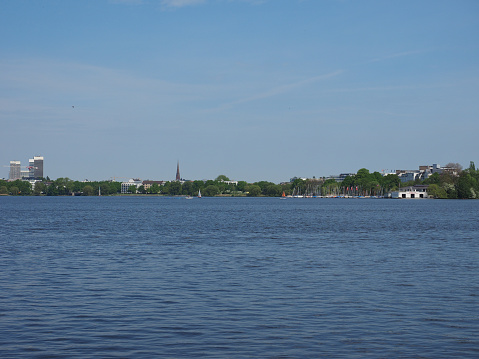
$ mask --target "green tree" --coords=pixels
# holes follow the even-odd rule
[[[192,182],[184,182],[182,186],[182,192],[185,196],[186,195],[192,196],[193,194],[193,190],[194,186]]]
[[[83,195],[86,196],[93,196],[95,192],[93,187],[90,185],[85,185],[83,188]]]
[[[46,192],[47,196],[57,196],[59,195],[57,186],[53,183],[50,183],[47,187]]]
[[[370,174],[369,170],[365,168],[361,168],[357,173],[355,177],[356,177],[357,180],[360,180],[364,178],[368,178],[370,175]]]
[[[475,185],[475,180],[471,175],[471,174],[466,171],[463,171],[460,176],[458,180],[458,182],[456,188],[457,197],[461,199],[468,199],[475,198],[475,193],[474,189]]]
[[[423,183],[427,185],[434,184],[439,184],[440,182],[440,177],[438,172],[434,173],[424,180]]]
[[[451,183],[445,182],[447,183],[443,183],[442,186],[446,192],[447,194],[447,198],[450,199],[456,199],[457,197],[457,193],[455,185]]]
[[[160,193],[163,194],[168,195],[169,193],[170,183],[172,182],[165,182],[160,188]]]
[[[145,185],[140,185],[137,190],[138,193],[142,194],[146,194],[146,190],[144,186]]]
[[[32,190],[31,184],[29,182],[20,180],[16,180],[14,181],[9,183],[7,188],[10,188],[10,193],[12,187],[16,187],[18,189],[17,194],[22,196],[29,195],[31,194]]]
[[[252,197],[256,197],[260,195],[262,191],[261,192],[261,187],[255,184],[251,184],[253,185],[249,185],[246,189],[247,193],[247,196]]]
[[[437,184],[432,184],[428,186],[427,192],[429,196],[439,199],[445,199],[447,198],[447,194],[445,190]]]
[[[180,182],[179,181],[169,182],[169,194],[172,195],[181,195],[182,193],[182,186]]]
[[[154,183],[154,185],[153,183],[149,189],[149,193],[154,194],[158,194],[160,192],[160,188],[158,184],[156,183]]]
[[[281,196],[282,192],[282,187],[279,185],[277,185],[272,183],[268,185],[262,190],[262,193],[266,196],[274,197],[278,197]]]
[[[110,195],[111,193],[111,189],[109,183],[105,182],[103,182],[99,184],[101,195]]]
[[[57,195],[71,195],[72,191],[73,191],[74,181],[66,177],[64,178],[59,178],[54,181],[53,181],[52,185],[56,187],[57,189]]]
[[[130,185],[128,188],[128,193],[135,194],[136,194],[137,190],[137,187],[134,185]]]
[[[384,176],[381,184],[385,191],[389,191],[394,190],[399,188],[400,184],[400,179],[398,175],[396,174],[390,174],[385,176]]]
[[[112,181],[108,183],[110,190],[110,194],[116,194],[121,193],[121,182]]]
[[[46,191],[46,187],[44,183],[42,182],[36,182],[34,188],[34,192],[33,190],[34,195],[38,196],[45,192]]]
[[[83,191],[83,188],[86,184],[82,182],[78,181],[74,181],[72,185],[72,192],[79,193]]]
[[[342,187],[350,187],[356,184],[354,182],[354,177],[350,176],[346,176],[348,177],[345,177],[341,184]]]
[[[20,191],[18,187],[16,186],[11,186],[10,189],[10,194],[14,196],[18,195]]]
[[[214,180],[218,182],[223,181],[230,181],[230,180],[227,176],[223,175],[220,175]]]
[[[204,190],[204,195],[208,197],[212,197],[218,195],[219,193],[220,192],[218,187],[214,185],[208,185]]]
[[[473,161],[470,161],[470,165],[468,170],[470,171],[468,172],[474,172],[476,171],[475,164]]]
[[[215,182],[215,185],[218,189],[220,194],[226,193],[228,191],[229,185],[224,182]]]
[[[8,190],[9,189],[5,186],[1,186],[0,189],[0,193],[1,195],[5,195],[9,193]]]
[[[245,192],[246,190],[246,186],[247,188],[248,184],[246,181],[238,181],[238,183],[236,187],[238,191]]]
[[[215,185],[218,183],[213,180],[207,180],[204,184],[204,188],[205,188],[210,185]]]

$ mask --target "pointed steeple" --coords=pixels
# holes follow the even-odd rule
[[[179,160],[177,163],[176,181],[180,181],[181,179],[179,167]]]

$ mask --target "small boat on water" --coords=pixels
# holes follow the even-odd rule
[[[198,194],[198,198],[201,198],[201,192],[199,189]]]
[[[192,196],[189,196],[185,197],[185,199],[193,199],[193,197]]]
[[[283,190],[282,196],[279,198],[282,200],[287,199],[287,198],[284,191]]]

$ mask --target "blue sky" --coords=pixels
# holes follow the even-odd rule
[[[64,177],[97,180],[115,177],[173,180],[179,159],[182,177],[189,179],[210,179],[222,173],[235,180],[282,182],[294,176],[316,177],[356,171],[364,167],[372,170],[416,169],[421,164],[458,162],[467,167],[471,160],[479,161],[479,2],[474,0],[441,1],[269,0],[37,0],[2,0],[0,5],[0,158],[3,167],[13,160],[21,160],[24,166],[33,155],[45,156],[45,174],[52,178]],[[0,169],[0,177],[8,178],[8,166]]]

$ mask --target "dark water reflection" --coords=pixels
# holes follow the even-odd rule
[[[443,358],[479,356],[479,278],[479,237],[478,226],[479,201],[296,199],[207,198],[191,200],[152,197],[38,198],[2,197],[0,203],[0,357],[7,357],[235,357],[301,358],[308,357],[362,358],[407,357]]]

